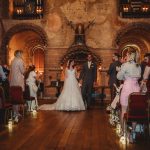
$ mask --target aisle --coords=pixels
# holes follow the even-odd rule
[[[8,128],[4,129],[0,128],[0,149],[3,150],[17,150],[15,149],[24,150],[81,150],[117,150],[124,149],[124,146],[119,143],[119,140],[115,133],[114,129],[108,124],[108,116],[106,113],[104,108],[100,108],[98,103],[89,110],[82,112],[69,112],[47,111],[39,111],[37,115],[27,115],[24,120],[23,120],[17,125],[15,125],[11,133],[8,132]],[[140,144],[132,144],[129,146],[129,150],[148,150],[150,146],[148,143],[141,142]]]

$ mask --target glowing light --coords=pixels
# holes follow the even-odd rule
[[[149,7],[147,6],[143,6],[142,9],[143,12],[147,12],[149,9]]]
[[[8,122],[8,129],[10,133],[13,131],[13,121],[10,119]]]
[[[128,138],[126,139],[126,136],[124,134],[120,139],[120,143],[124,145],[126,144],[126,141],[127,139],[127,144],[129,144],[129,139]]]
[[[123,6],[123,11],[125,12],[129,12],[129,7],[127,6]]]
[[[121,126],[119,122],[116,126],[116,132],[118,136],[121,132]]]
[[[99,70],[102,70],[102,66],[101,67],[100,65]]]
[[[35,110],[33,110],[32,114],[33,118],[37,118],[37,111]]]
[[[63,66],[59,67],[62,69],[60,70],[63,70]]]

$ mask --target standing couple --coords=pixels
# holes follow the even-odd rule
[[[65,79],[63,88],[61,94],[57,100],[56,103],[52,104],[45,104],[40,106],[39,109],[42,110],[53,110],[72,111],[77,111],[84,110],[87,108],[89,108],[91,102],[91,98],[93,86],[96,82],[97,74],[97,68],[96,64],[92,61],[92,56],[90,53],[87,58],[88,60],[83,66],[79,79],[79,84],[78,82],[76,78],[76,69],[74,66],[74,60],[69,60],[65,72]],[[80,89],[79,85],[80,83],[81,85],[81,89]]]

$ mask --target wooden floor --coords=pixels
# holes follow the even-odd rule
[[[106,114],[105,109],[100,107],[98,103],[89,110],[81,112],[69,112],[47,111],[39,111],[36,115],[28,114],[21,122],[16,125],[14,125],[12,131],[8,131],[8,127],[0,127],[0,150],[120,150],[125,149],[125,146],[119,143],[119,139],[115,133],[115,130],[109,125],[108,120],[108,114]],[[128,145],[128,150],[146,150],[150,149],[150,143],[148,142],[141,141],[137,144],[132,144]]]

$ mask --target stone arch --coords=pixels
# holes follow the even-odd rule
[[[86,59],[87,55],[90,54],[93,56],[94,61],[98,64],[100,64],[102,62],[101,58],[94,53],[92,52],[92,48],[86,47],[88,46],[82,46],[78,45],[76,46],[70,47],[65,55],[61,58],[60,63],[62,65],[63,65],[70,59],[74,59],[79,63],[83,63]]]
[[[22,23],[18,24],[10,28],[6,33],[2,41],[2,48],[1,46],[3,53],[4,51],[4,53],[6,57],[7,50],[7,46],[10,40],[13,36],[14,35],[17,33],[21,32],[22,31],[32,31],[38,34],[42,40],[43,46],[46,47],[48,46],[48,38],[46,33],[41,27],[34,24],[25,23]]]
[[[141,54],[143,57],[144,53],[148,52],[149,46],[147,45],[150,45],[150,32],[149,34],[150,28],[150,24],[148,23],[139,22],[137,23],[133,23],[129,24],[123,28],[122,28],[118,31],[114,42],[113,41],[114,45],[114,46],[119,47],[117,48],[121,50],[124,46],[126,46],[128,44],[134,44],[138,46],[141,50]]]
[[[119,45],[119,49],[121,49],[125,46],[127,45],[134,44],[138,45],[139,48],[143,50],[143,53],[146,53],[148,51],[147,47],[144,42],[144,41],[139,40],[138,38],[134,38],[134,40],[132,37],[128,37],[126,38],[122,41],[121,41]],[[121,52],[120,51],[120,53],[121,53]]]
[[[32,57],[32,53],[33,49],[37,48],[36,47],[41,47],[39,48],[43,49],[44,52],[45,48],[44,49],[45,46],[42,40],[40,39],[34,39],[29,42],[31,43],[27,43],[25,46],[26,51],[28,51],[30,57],[31,55]],[[35,45],[36,45],[37,46],[35,46]]]
[[[150,30],[150,24],[148,23],[133,23],[129,24],[126,26],[122,28],[117,32],[115,40],[113,43],[115,44],[113,45],[118,45],[120,42],[120,38],[121,40],[123,36],[124,36],[129,32],[133,30],[137,30],[142,34],[144,32],[149,32]]]

